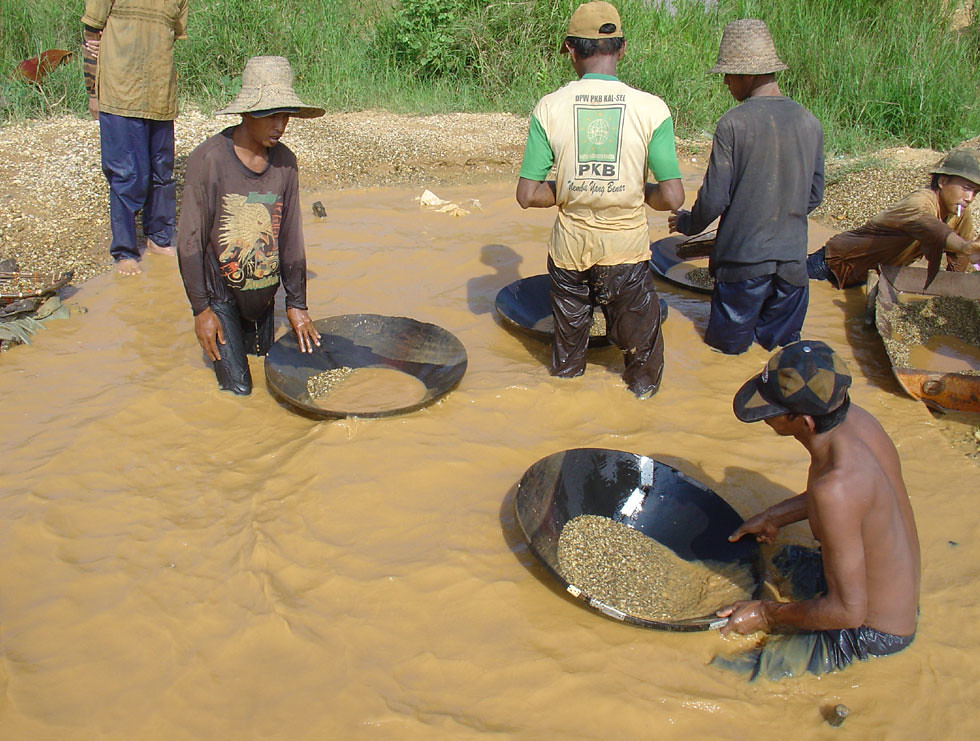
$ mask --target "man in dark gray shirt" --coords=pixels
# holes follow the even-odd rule
[[[768,350],[799,340],[808,305],[807,246],[807,215],[821,203],[824,187],[822,126],[808,110],[781,94],[774,73],[788,68],[778,59],[768,29],[762,20],[742,19],[726,25],[716,64],[709,72],[721,73],[733,97],[741,103],[721,117],[715,131],[708,168],[692,211],[678,210],[669,217],[670,230],[693,236],[721,217],[709,264],[715,283],[705,342],[728,355],[746,351],[755,339]]]

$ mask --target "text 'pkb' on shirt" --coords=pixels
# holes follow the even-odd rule
[[[631,87],[608,75],[588,74],[543,97],[533,109],[520,177],[543,182],[555,164],[558,214],[549,243],[549,255],[559,268],[582,271],[594,266],[634,263],[649,259],[649,235],[646,218],[644,192],[649,172],[658,181],[680,178],[669,107],[658,97]]]

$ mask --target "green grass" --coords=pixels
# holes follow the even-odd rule
[[[537,98],[571,79],[574,74],[558,47],[575,0],[209,0],[191,2],[190,39],[178,44],[176,53],[182,99],[210,110],[227,102],[247,58],[254,54],[281,54],[291,59],[301,97],[332,110],[383,108],[398,112],[509,111],[527,115]],[[704,73],[713,64],[724,23],[739,17],[760,17],[770,25],[780,55],[791,69],[778,77],[783,91],[811,109],[824,124],[828,153],[860,153],[885,145],[929,146],[942,150],[980,133],[980,30],[976,24],[959,34],[948,31],[951,11],[935,0],[727,0],[708,13],[699,2],[675,0],[680,9],[674,17],[658,12],[643,0],[617,0],[629,45],[619,73],[625,82],[659,94],[672,109],[678,134],[689,136],[711,131],[717,118],[734,104],[719,76]],[[83,2],[54,3],[49,0],[0,0],[0,66],[5,72],[47,47],[77,48]],[[40,88],[0,74],[0,121],[86,110],[79,58],[51,74]]]

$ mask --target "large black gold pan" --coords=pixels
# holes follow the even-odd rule
[[[517,280],[501,289],[497,294],[495,301],[496,310],[506,325],[510,326],[525,334],[547,343],[551,343],[554,335],[550,297],[549,275],[543,274]],[[606,334],[589,336],[588,346],[592,348],[610,346],[611,341]],[[667,303],[661,298],[661,323],[667,318]],[[602,311],[597,306],[595,312]]]
[[[409,318],[369,314],[350,314],[316,320],[314,324],[321,337],[321,345],[310,354],[300,352],[294,331],[289,332],[273,344],[265,361],[267,383],[276,395],[295,407],[317,417],[334,418],[350,416],[381,417],[413,411],[433,403],[456,386],[464,375],[467,365],[467,356],[464,346],[452,333],[438,326]],[[383,368],[397,370],[415,377],[425,385],[424,397],[409,405],[384,411],[336,411],[314,402],[307,389],[307,382],[311,376],[323,371],[347,366],[351,368]]]
[[[616,450],[586,448],[563,451],[541,459],[527,470],[519,483],[515,499],[516,517],[530,548],[565,588],[592,608],[610,617],[648,628],[675,631],[696,631],[709,629],[725,622],[713,615],[673,622],[659,622],[634,616],[602,603],[567,582],[560,572],[557,554],[559,537],[566,523],[582,514],[604,516],[630,526],[670,548],[683,559],[749,564],[756,579],[756,593],[761,585],[761,560],[758,545],[749,537],[732,544],[727,538],[743,521],[734,509],[715,493],[670,466],[650,458]]]
[[[695,268],[707,268],[710,249],[714,246],[715,232],[707,232],[698,236],[673,235],[651,243],[651,266],[657,276],[670,283],[698,293],[711,294],[712,289],[694,282],[688,277],[688,273]]]

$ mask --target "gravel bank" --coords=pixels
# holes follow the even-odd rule
[[[455,114],[432,116],[407,116],[378,111],[332,114],[316,120],[293,119],[284,139],[298,157],[303,188],[316,190],[406,184],[432,185],[517,178],[527,127],[527,119],[509,114]],[[108,190],[100,170],[98,125],[95,121],[69,117],[10,125],[0,128],[0,259],[13,257],[24,271],[75,270],[75,284],[112,268],[108,253]],[[839,160],[828,162],[828,184],[825,200],[814,216],[841,230],[858,225],[882,208],[928,181],[928,169],[942,157],[932,150],[890,149],[856,162]],[[187,155],[200,141],[236,121],[238,117],[210,117],[193,110],[182,113],[176,124],[176,174],[179,195]],[[708,141],[678,141],[681,154],[706,153]]]
[[[304,189],[325,189],[406,184],[436,184],[485,181],[502,177],[516,177],[526,135],[527,119],[507,114],[456,114],[420,117],[371,111],[328,115],[320,119],[291,121],[284,141],[297,154]],[[99,167],[99,127],[95,121],[69,117],[10,125],[0,128],[0,258],[15,258],[23,271],[75,270],[75,284],[112,268],[108,252],[108,189]],[[238,120],[236,116],[211,117],[189,110],[176,121],[176,177],[180,193],[187,156],[204,139]]]

